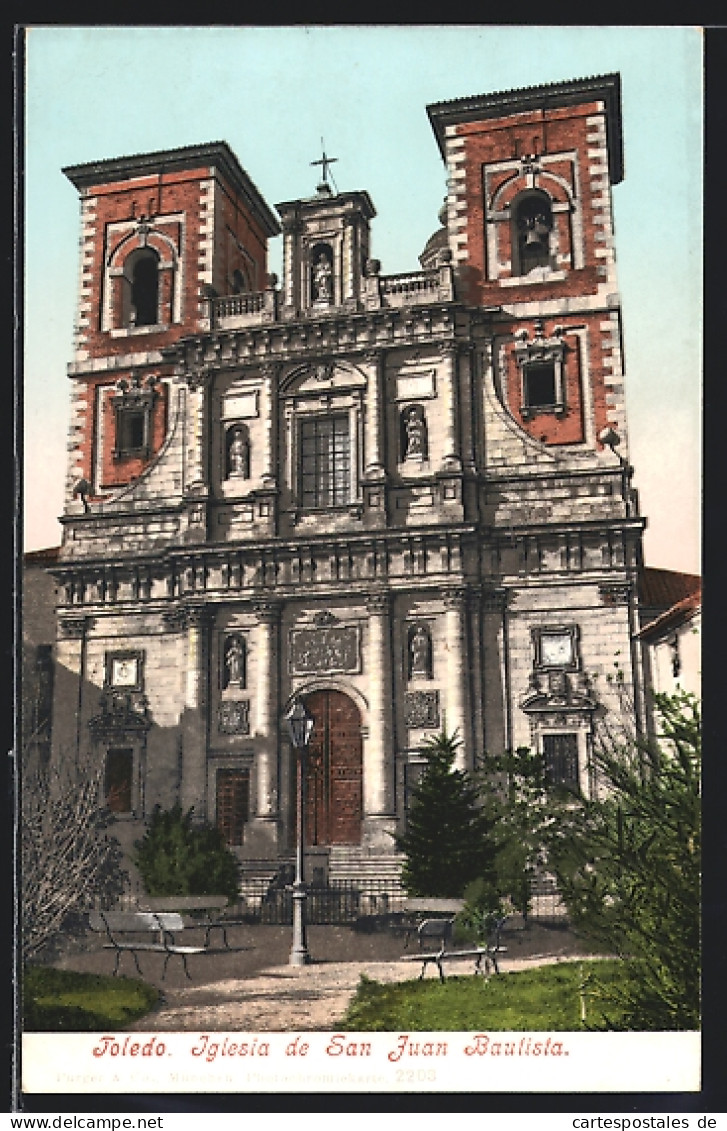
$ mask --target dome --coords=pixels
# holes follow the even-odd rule
[[[423,270],[427,270],[438,266],[441,251],[448,250],[448,235],[446,227],[442,227],[435,232],[429,239],[419,257],[419,261]]]

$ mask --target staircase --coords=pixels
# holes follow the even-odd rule
[[[330,884],[345,883],[361,887],[370,906],[370,913],[399,909],[406,895],[401,883],[402,855],[376,852],[357,846],[331,846],[329,850],[328,875]]]

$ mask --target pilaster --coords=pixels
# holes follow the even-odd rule
[[[245,846],[257,856],[275,852],[277,847],[279,812],[279,767],[280,723],[278,711],[280,678],[279,674],[281,601],[264,599],[252,602],[258,625],[255,637],[257,657],[257,673],[255,747],[255,785],[253,793],[254,814],[245,833]]]
[[[180,618],[184,625],[186,633],[186,673],[184,707],[181,718],[182,748],[182,776],[180,794],[180,802],[184,812],[193,807],[195,816],[202,821],[207,817],[206,781],[207,777],[207,723],[208,701],[208,626],[211,613],[206,605],[197,604],[184,605]]]
[[[367,661],[369,704],[369,725],[364,757],[364,842],[370,847],[391,848],[389,833],[395,830],[395,780],[393,694],[393,676],[391,642],[391,596],[387,593],[371,593],[365,602],[369,616],[369,640]]]
[[[456,732],[462,743],[457,754],[456,767],[463,770],[472,769],[471,715],[469,708],[469,673],[466,617],[469,591],[466,586],[452,588],[445,592],[446,653],[446,730],[450,735]]]

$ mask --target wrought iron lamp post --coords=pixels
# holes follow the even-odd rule
[[[307,895],[304,883],[304,806],[303,802],[304,782],[304,766],[314,722],[301,701],[297,698],[285,717],[287,722],[292,744],[296,752],[296,763],[297,769],[296,792],[297,837],[295,878],[292,891],[293,909],[293,938],[289,964],[295,966],[307,964],[310,960],[306,938],[306,901]]]

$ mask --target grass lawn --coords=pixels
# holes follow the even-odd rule
[[[384,985],[363,977],[342,1025],[352,1031],[579,1031],[604,1027],[606,1013],[614,1026],[619,1022],[620,1009],[605,996],[623,982],[623,965],[614,959],[583,962],[564,963],[494,976],[488,980],[478,976],[448,976],[443,984],[436,978]],[[590,979],[586,991],[586,1022],[582,1022],[580,987],[585,978]]]
[[[158,1001],[158,990],[140,980],[75,972],[40,966],[32,965],[25,969],[23,988],[23,1010],[24,1028],[29,1031],[93,1031],[103,1029],[118,1029],[148,1013]]]

